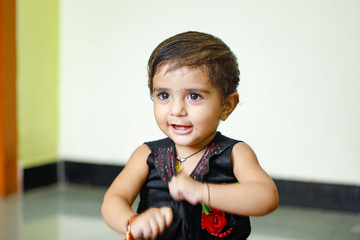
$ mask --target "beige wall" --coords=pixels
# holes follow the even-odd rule
[[[147,88],[146,69],[147,58],[155,46],[167,37],[179,32],[190,30],[209,32],[222,38],[233,50],[239,59],[241,74],[240,94],[242,103],[230,118],[218,129],[226,135],[246,141],[254,148],[263,167],[273,176],[279,178],[339,183],[360,184],[360,114],[358,89],[360,89],[360,58],[359,1],[321,0],[295,1],[276,0],[272,1],[179,1],[172,3],[168,1],[111,1],[61,0],[61,44],[60,158],[99,163],[125,164],[132,151],[144,141],[163,137],[153,120],[152,105]]]

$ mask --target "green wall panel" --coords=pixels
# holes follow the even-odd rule
[[[19,151],[20,163],[24,168],[28,168],[54,162],[57,161],[58,129],[58,93],[59,71],[59,0],[18,0],[17,7],[18,75],[18,106],[19,140]]]

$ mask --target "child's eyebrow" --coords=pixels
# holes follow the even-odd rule
[[[186,88],[188,89],[183,89],[186,90],[188,92],[199,92],[206,93],[210,93],[210,91],[204,88]]]
[[[154,88],[153,92],[161,92],[165,91],[165,92],[170,90],[167,88],[161,87],[157,88],[158,87]]]
[[[183,88],[182,90],[181,88],[180,91],[191,92],[196,92],[208,93],[212,92],[207,89],[203,88]],[[157,87],[155,88],[154,88],[153,92],[166,92],[170,91],[170,88],[161,87]],[[176,90],[177,93],[179,90]]]

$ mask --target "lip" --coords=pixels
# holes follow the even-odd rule
[[[172,129],[174,133],[181,135],[185,135],[191,133],[193,129],[193,126],[180,125],[174,124],[170,124],[171,128]]]

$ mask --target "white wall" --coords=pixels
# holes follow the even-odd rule
[[[220,131],[226,135],[247,141],[255,150],[262,165],[273,177],[300,180],[354,184],[360,185],[360,96],[358,92],[360,88],[360,14],[360,1],[323,0],[279,0],[177,1],[61,0],[61,106],[60,153],[62,159],[100,163],[125,164],[133,150],[145,141],[163,137],[153,118],[152,105],[147,87],[146,64],[151,51],[164,39],[177,33],[190,30],[208,32],[220,37],[231,47],[239,59],[241,75],[240,94],[242,103],[228,120],[220,126]]]

